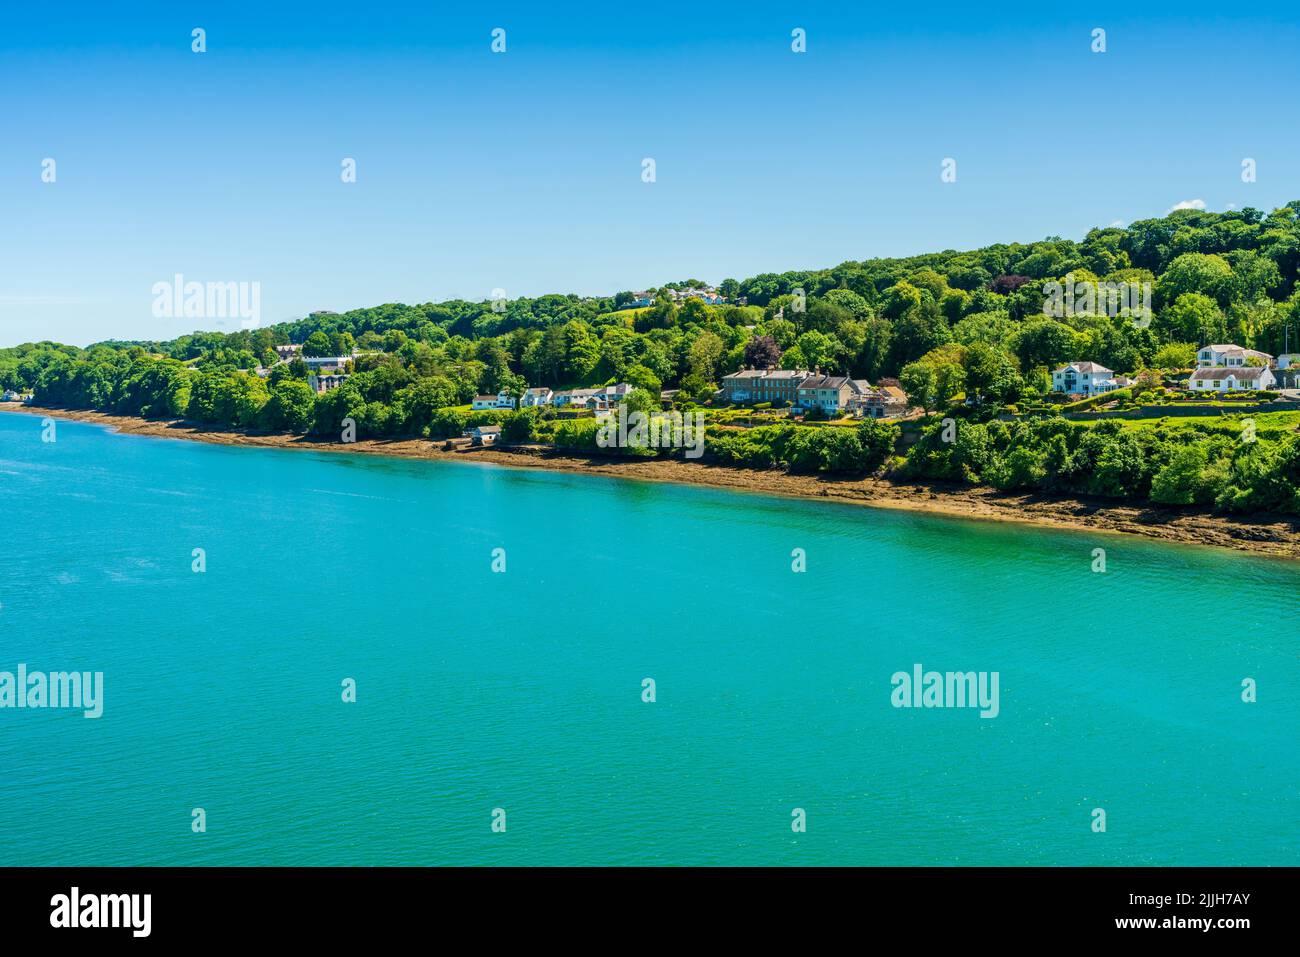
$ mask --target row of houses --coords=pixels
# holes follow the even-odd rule
[[[670,289],[666,292],[672,300],[679,303],[691,298],[699,298],[707,305],[724,305],[728,300],[713,287],[690,287],[685,289]],[[643,308],[653,305],[656,301],[654,292],[649,290],[634,293],[634,298],[628,307],[632,308]]]
[[[1210,344],[1198,349],[1195,368],[1187,380],[1187,389],[1194,392],[1216,392],[1267,390],[1279,384],[1274,370],[1286,370],[1293,366],[1300,366],[1300,355],[1286,354],[1276,358],[1269,354],[1232,344]],[[1069,363],[1052,372],[1052,390],[1072,396],[1090,397],[1130,386],[1134,381],[1094,362],[1081,361]]]
[[[906,398],[898,387],[872,387],[867,381],[848,377],[823,375],[819,371],[771,369],[743,369],[722,378],[722,393],[728,401],[735,404],[770,403],[776,406],[807,410],[818,409],[830,416],[849,414],[878,418],[901,414],[906,410]]]
[[[552,406],[556,408],[582,409],[600,411],[612,409],[628,397],[635,387],[626,383],[618,383],[600,387],[555,391],[545,387],[527,388],[518,402],[523,408]],[[473,397],[472,406],[473,410],[512,409],[516,408],[516,400],[506,389],[494,395],[482,395]]]

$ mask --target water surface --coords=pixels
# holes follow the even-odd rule
[[[39,418],[0,413],[0,669],[104,671],[104,717],[59,710],[0,710],[0,856],[9,864],[1300,864],[1300,655],[1293,624],[1300,565],[1242,554],[1114,536],[992,524],[566,473],[213,445],[111,433],[100,426],[60,421],[55,443],[42,443]],[[969,709],[893,709],[889,676],[920,661],[927,669],[1000,672],[1000,715],[988,721]],[[807,833],[791,832],[791,809],[807,811]],[[1258,703],[1241,702],[1241,681],[1258,682]],[[356,679],[358,702],[341,702],[342,679]],[[194,807],[206,809],[208,832],[191,833]],[[507,832],[492,833],[492,809],[506,809]],[[1107,832],[1091,831],[1092,809],[1106,809]],[[1092,572],[1094,548],[1106,549],[1107,572]],[[791,572],[793,549],[805,550],[807,572]],[[657,701],[642,702],[643,678],[656,680]],[[205,549],[206,573],[191,571],[193,549]],[[505,549],[506,573],[491,571],[496,548]]]

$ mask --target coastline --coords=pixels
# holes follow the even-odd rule
[[[1168,542],[1224,547],[1278,558],[1300,559],[1300,520],[1277,515],[1223,516],[1200,510],[1187,510],[1020,493],[1004,493],[985,487],[893,482],[877,478],[837,478],[735,468],[678,459],[652,460],[591,459],[530,447],[518,449],[482,448],[471,451],[444,451],[439,443],[425,439],[366,439],[345,445],[280,434],[254,434],[206,429],[184,421],[143,419],[84,410],[57,409],[0,402],[0,411],[39,415],[108,426],[121,433],[231,445],[373,455],[586,473],[638,480],[694,485],[777,496],[819,500],[977,520],[1009,522],[1082,531],[1137,535]]]

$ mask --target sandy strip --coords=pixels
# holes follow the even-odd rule
[[[1222,516],[1202,510],[1142,506],[1033,494],[1001,493],[988,488],[941,484],[911,484],[873,478],[847,479],[725,467],[678,459],[652,460],[588,459],[535,448],[444,451],[441,443],[422,439],[362,440],[347,445],[278,434],[253,434],[205,429],[185,422],[146,420],[82,410],[47,409],[0,402],[0,410],[102,424],[124,433],[209,442],[214,444],[270,447],[350,454],[366,454],[580,472],[639,480],[700,485],[761,494],[836,501],[874,507],[1101,532],[1129,533],[1172,542],[1218,546],[1285,558],[1300,558],[1300,520],[1269,514],[1254,516]]]

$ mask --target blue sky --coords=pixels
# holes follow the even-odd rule
[[[47,338],[81,344],[108,338],[171,338],[195,327],[234,329],[238,324],[153,317],[151,286],[180,272],[187,280],[260,282],[263,324],[377,303],[560,293],[601,294],[693,277],[709,280],[1056,235],[1079,239],[1089,227],[1160,215],[1182,200],[1270,209],[1300,195],[1300,137],[1296,101],[1300,19],[1282,5],[1147,7],[1101,3],[1078,12],[1048,5],[680,4],[521,5],[353,4],[174,3],[5,5],[0,27],[0,346]],[[1241,183],[1242,158],[1258,160],[1258,182]],[[1092,28],[1107,29],[1107,53],[1090,52]],[[957,159],[957,183],[939,181],[943,158]],[[207,30],[207,53],[190,52],[192,28]],[[791,29],[807,30],[807,53],[791,53]],[[507,53],[490,52],[492,28],[506,29]],[[357,183],[340,182],[343,158],[356,158]],[[56,159],[57,182],[41,183],[43,158]],[[655,158],[657,182],[641,182],[642,158]]]

